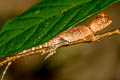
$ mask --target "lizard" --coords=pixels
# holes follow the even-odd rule
[[[80,39],[84,40],[89,39],[95,40],[95,38],[96,38],[94,34],[99,31],[103,30],[105,28],[110,24],[112,23],[112,19],[106,14],[103,12],[102,12],[97,15],[97,16],[90,24],[86,25],[73,27],[62,32],[57,35],[52,39],[45,43],[41,45],[34,47],[31,48],[23,51],[18,54],[22,54],[27,53],[32,51],[41,49],[45,47],[54,47],[55,49],[55,51],[58,47],[59,46],[66,45],[70,43],[71,42],[77,41],[78,40],[82,40]],[[47,54],[50,55],[54,52]]]
[[[73,27],[62,32],[55,36],[54,38],[43,44],[35,47],[33,47],[29,49],[27,49],[17,54],[22,54],[27,53],[32,51],[41,49],[45,47],[53,47],[57,48],[58,46],[59,44],[59,46],[68,44],[68,43],[76,41],[82,39],[82,40],[86,40],[87,38],[91,38],[93,40],[95,39],[95,35],[94,34],[99,31],[103,30],[105,28],[110,24],[112,23],[112,19],[106,14],[104,12],[100,12],[102,13],[99,13],[95,19],[89,24],[88,25],[80,26]]]

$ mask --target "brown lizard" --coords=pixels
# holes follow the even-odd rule
[[[77,41],[81,39],[84,40],[88,39],[95,40],[95,38],[96,38],[94,34],[98,31],[99,31],[105,28],[110,24],[112,23],[112,19],[103,12],[101,12],[91,23],[85,26],[77,26],[64,31],[65,32],[62,32],[52,39],[42,45],[41,45],[34,47],[31,48],[23,51],[23,52],[18,53],[21,54],[22,54],[30,52],[36,50],[38,50],[45,47],[54,47],[55,49],[59,46],[65,45],[71,42]],[[50,55],[54,52],[47,54]]]

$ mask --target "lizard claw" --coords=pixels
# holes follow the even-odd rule
[[[55,53],[57,52],[55,51],[54,51],[50,53],[45,57],[45,61],[47,59]]]

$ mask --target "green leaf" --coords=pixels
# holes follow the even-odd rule
[[[17,17],[6,22],[0,32],[0,56],[7,56],[10,54],[15,54],[26,49],[42,44],[51,39],[56,35],[61,32],[71,27],[72,27],[89,16],[97,12],[102,10],[106,7],[109,6],[114,3],[120,1],[120,0],[45,0],[35,5],[27,11],[21,15]]]

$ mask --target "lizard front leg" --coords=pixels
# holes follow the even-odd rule
[[[98,40],[97,39],[97,37],[93,34],[91,34],[89,35],[83,39],[84,41],[85,42],[89,42]]]

